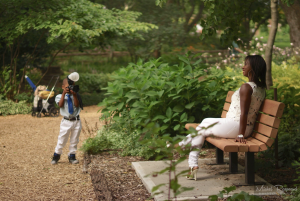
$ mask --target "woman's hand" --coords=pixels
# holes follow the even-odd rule
[[[235,142],[238,142],[246,144],[247,142],[247,141],[243,136],[242,138],[237,136],[235,140]]]

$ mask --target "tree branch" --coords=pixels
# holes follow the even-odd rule
[[[36,83],[37,86],[44,77],[49,70],[50,67],[54,61],[54,60],[58,53],[62,51],[73,42],[75,41],[73,40],[72,40],[68,43],[54,55],[51,60],[48,66],[46,71],[42,76],[40,80]]]
[[[204,3],[202,1],[199,5],[198,12],[197,14],[191,23],[187,25],[186,29],[185,30],[187,34],[192,28],[193,28],[194,24],[199,23],[197,22],[201,19],[204,7]]]
[[[187,30],[189,25],[190,18],[191,18],[194,12],[196,4],[196,1],[192,1],[192,7],[190,11],[190,12],[185,15],[185,25],[184,26],[185,30]]]

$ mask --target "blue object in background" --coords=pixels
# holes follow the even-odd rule
[[[35,85],[26,74],[25,77],[27,81],[33,90],[34,92],[36,90],[36,86]]]

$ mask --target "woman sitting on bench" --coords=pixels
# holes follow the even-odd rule
[[[232,101],[228,112],[225,118],[205,118],[196,128],[199,134],[193,138],[190,133],[185,140],[181,141],[178,145],[183,147],[190,143],[193,150],[189,154],[188,162],[190,169],[187,179],[192,179],[196,178],[198,169],[198,159],[200,150],[204,143],[206,137],[211,136],[226,138],[232,138],[241,143],[246,143],[245,139],[252,134],[253,128],[255,122],[261,105],[265,97],[265,92],[266,84],[265,80],[266,74],[266,64],[264,59],[258,55],[250,55],[245,58],[245,62],[243,68],[243,75],[249,78],[249,82],[243,84],[232,96]],[[208,127],[215,123],[216,123],[213,127]]]

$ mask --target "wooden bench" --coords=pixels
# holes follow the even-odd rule
[[[278,130],[280,123],[280,119],[282,115],[285,106],[283,103],[267,99],[265,99],[261,106],[259,114],[251,137],[247,138],[247,143],[245,144],[239,142],[235,142],[235,139],[231,139],[212,137],[207,137],[205,140],[212,144],[216,147],[216,164],[224,164],[224,152],[229,152],[229,173],[238,173],[238,157],[237,152],[245,152],[245,181],[246,185],[251,185],[255,184],[254,159],[254,153],[267,150],[267,147],[271,147],[277,135]],[[234,92],[233,91],[229,91],[226,98],[221,117],[225,118],[230,106],[231,102],[231,98]],[[195,128],[200,124],[186,124],[184,128],[188,129],[191,127]]]

